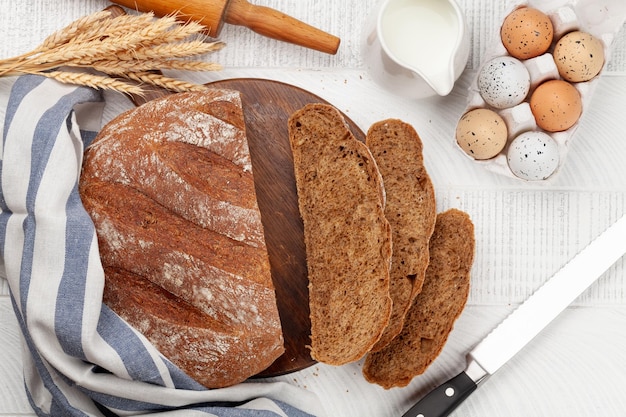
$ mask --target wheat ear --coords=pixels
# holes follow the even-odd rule
[[[222,68],[218,64],[191,60],[191,58],[217,51],[225,45],[220,42],[207,42],[203,33],[204,27],[195,21],[180,22],[174,14],[156,19],[152,13],[113,16],[109,11],[102,11],[79,19],[48,37],[34,51],[12,58],[0,60],[0,76],[27,74],[39,74],[62,82],[118,91],[128,94],[140,94],[143,85],[150,84],[176,91],[197,90],[205,87],[156,74],[152,71],[163,69],[173,69],[187,71],[214,71]],[[95,69],[99,74],[60,70],[61,67]],[[123,81],[119,77],[139,83],[138,85]]]
[[[122,74],[122,76],[131,80],[141,83],[157,86],[173,92],[198,91],[203,91],[207,89],[207,87],[203,85],[194,84],[168,77],[162,75],[157,73],[149,73],[151,72],[139,73],[134,72],[132,73]]]
[[[139,86],[124,82],[110,77],[81,72],[57,71],[51,71],[38,74],[50,78],[51,78],[63,83],[72,84],[90,87],[98,89],[106,89],[118,91],[130,95],[143,95],[143,89]]]

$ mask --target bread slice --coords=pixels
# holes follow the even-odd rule
[[[358,360],[366,354],[380,337],[389,320],[391,309],[391,300],[389,296],[389,271],[391,256],[391,229],[384,215],[384,191],[380,174],[368,148],[351,134],[341,114],[333,106],[321,104],[309,104],[291,115],[288,123],[289,135],[293,156],[299,208],[303,222],[309,284],[311,331],[311,357],[318,361],[334,365],[340,365]]]
[[[456,209],[451,209],[438,215],[434,232],[430,241],[430,260],[422,290],[409,310],[401,333],[382,350],[368,355],[363,366],[363,374],[367,380],[387,388],[406,386],[414,376],[422,374],[440,353],[457,318],[465,306],[469,291],[470,272],[473,261],[475,248],[474,227],[468,214]]]
[[[385,215],[391,226],[393,247],[392,261],[390,273],[390,293],[393,304],[391,319],[381,338],[371,350],[378,351],[388,344],[402,329],[405,316],[414,299],[421,290],[429,260],[428,244],[434,229],[436,216],[436,205],[434,188],[424,165],[421,139],[412,126],[400,120],[388,119],[373,124],[367,134],[366,142],[376,161],[383,178],[386,196]]]

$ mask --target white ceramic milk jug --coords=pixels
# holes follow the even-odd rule
[[[422,98],[436,95],[445,96],[451,92],[455,82],[464,70],[468,59],[470,50],[469,39],[463,12],[454,0],[384,0],[373,13],[366,28],[363,53],[364,63],[374,80],[393,93],[410,98]]]

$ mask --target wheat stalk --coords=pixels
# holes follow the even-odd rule
[[[107,89],[114,90],[131,95],[143,95],[143,90],[140,86],[131,84],[106,76],[102,76],[88,73],[65,71],[50,71],[39,74],[46,77],[54,79],[63,83],[73,84],[78,85],[101,89]]]
[[[206,54],[221,49],[223,44],[216,42],[208,43],[201,40],[197,40],[184,43],[164,44],[148,47],[142,47],[132,51],[122,51],[117,54],[118,60],[145,60],[158,59],[162,57],[177,58],[189,57],[200,54]]]
[[[131,80],[164,88],[170,91],[178,92],[191,91],[202,91],[207,89],[208,87],[170,78],[157,73],[148,73],[150,72],[140,73],[135,72],[123,74],[123,76]]]
[[[80,33],[93,26],[97,27],[102,21],[111,17],[111,12],[104,10],[106,11],[97,12],[79,19],[75,21],[65,28],[64,30],[55,32],[43,41],[43,42],[39,47],[35,49],[36,52],[48,50],[70,41]]]
[[[143,72],[154,71],[155,68],[162,69],[186,71],[216,71],[222,69],[221,65],[215,63],[199,61],[171,60],[162,60],[156,59],[149,62],[119,61],[115,62],[105,61],[95,61],[83,66],[91,68],[97,71],[112,75],[118,76],[133,72]],[[78,63],[76,66],[79,67]]]
[[[116,37],[128,33],[136,32],[152,23],[154,16],[152,13],[145,13],[140,15],[125,15],[125,14],[112,18],[103,20],[97,25],[87,27],[70,40],[70,42],[82,42],[97,39],[101,36],[102,33],[106,32],[108,37]]]
[[[219,50],[224,46],[222,42],[209,42],[203,34],[205,27],[194,21],[179,22],[174,14],[156,19],[152,13],[113,16],[109,11],[102,11],[81,18],[49,36],[35,49],[22,55],[0,61],[0,77],[23,74],[39,74],[62,82],[104,89],[111,89],[127,94],[141,94],[146,84],[158,86],[173,91],[191,91],[205,88],[198,85],[155,74],[156,70],[167,69],[190,71],[214,71],[222,68],[217,64],[189,59]],[[99,72],[75,72],[77,68],[89,68]],[[67,66],[70,70],[60,69]]]

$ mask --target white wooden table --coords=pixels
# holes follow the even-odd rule
[[[453,132],[465,104],[466,90],[503,15],[505,5],[487,0],[461,0],[472,35],[472,50],[466,71],[449,97],[411,101],[391,96],[372,82],[363,68],[360,50],[362,25],[376,0],[343,1],[323,0],[258,0],[254,3],[273,7],[341,37],[342,41],[338,54],[332,56],[263,38],[243,28],[226,26],[221,35],[228,47],[209,58],[226,66],[220,73],[183,75],[194,81],[203,82],[232,77],[254,77],[278,80],[300,86],[330,101],[365,130],[374,122],[391,116],[412,123],[423,139],[426,164],[435,185],[439,211],[455,206],[470,213],[476,227],[477,249],[469,301],[442,354],[423,376],[415,378],[408,387],[386,391],[363,380],[360,363],[339,367],[319,365],[279,378],[318,393],[330,416],[399,416],[431,388],[460,371],[464,365],[464,354],[549,277],[626,210],[626,28],[618,34],[611,61],[580,124],[564,167],[551,184],[524,183],[492,174],[476,166],[453,147]],[[626,266],[623,258],[538,337],[467,400],[453,415],[470,417],[501,416],[587,416],[622,417],[626,409]],[[110,5],[105,0],[3,0],[0,15],[0,58],[7,58],[32,49],[47,35],[79,17]],[[0,416],[34,415],[23,391],[20,339],[5,280],[0,277]],[[105,121],[131,105],[124,97],[108,92]]]

